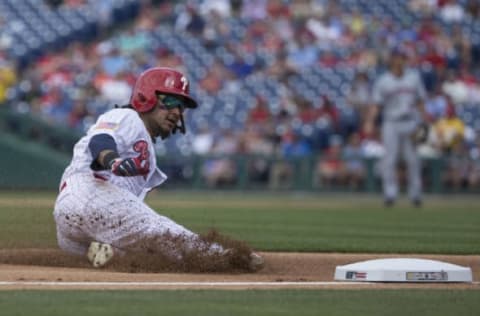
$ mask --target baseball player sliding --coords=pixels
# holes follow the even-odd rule
[[[61,249],[67,252],[87,257],[94,267],[101,267],[107,264],[114,255],[124,255],[153,240],[161,241],[152,246],[172,261],[181,261],[186,252],[195,251],[214,258],[231,255],[232,249],[224,249],[220,244],[206,242],[196,234],[166,217],[160,215],[144,203],[144,198],[149,191],[166,180],[166,175],[156,167],[156,157],[154,149],[154,142],[157,137],[166,138],[177,131],[185,133],[183,113],[187,108],[194,109],[198,104],[189,96],[189,82],[183,74],[171,68],[151,68],[140,75],[135,84],[129,105],[111,110],[101,115],[87,133],[75,146],[72,160],[62,176],[54,211],[58,243]],[[261,269],[264,261],[262,257],[252,252],[248,258],[251,271]]]
[[[392,206],[397,198],[398,192],[398,186],[396,174],[397,161],[401,152],[407,165],[408,171],[408,194],[414,206],[421,206],[422,201],[421,174],[420,161],[412,135],[426,117],[423,102],[426,96],[425,88],[418,72],[405,67],[407,57],[404,51],[398,49],[391,51],[389,70],[380,76],[376,81],[373,87],[372,96],[373,105],[371,109],[367,123],[367,129],[373,129],[373,123],[381,110],[382,116],[382,126],[381,133],[385,151],[382,168],[384,201],[386,206]]]

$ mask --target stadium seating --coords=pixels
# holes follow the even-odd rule
[[[6,22],[0,31],[1,35],[9,38],[11,42],[8,52],[18,63],[21,69],[44,53],[58,50],[66,47],[68,43],[75,41],[86,42],[97,37],[100,20],[100,15],[95,9],[94,4],[77,7],[61,7],[57,9],[50,7],[42,0],[0,0],[0,16]],[[115,2],[112,11],[112,21],[129,21],[138,13],[139,3],[133,0],[120,0]]]
[[[210,95],[201,89],[198,84],[192,84],[192,94],[202,105],[194,114],[188,113],[187,121],[188,129],[194,131],[207,123],[214,130],[230,129],[239,130],[245,125],[250,108],[259,96],[267,100],[272,113],[277,112],[281,99],[280,90],[287,89],[289,93],[301,95],[316,107],[321,106],[319,100],[326,95],[338,108],[341,116],[352,116],[351,109],[347,106],[346,95],[356,72],[356,65],[342,62],[329,68],[318,64],[301,70],[289,78],[285,86],[278,78],[265,75],[263,69],[274,61],[272,55],[258,49],[247,53],[242,57],[254,65],[254,72],[244,78],[235,78],[214,95]],[[53,9],[40,0],[0,0],[0,14],[7,23],[1,32],[12,38],[12,44],[7,52],[17,60],[21,68],[33,62],[40,56],[46,52],[58,50],[74,40],[86,43],[99,35],[100,16],[95,9],[95,2],[76,8],[65,8]],[[233,64],[234,56],[225,47],[229,44],[241,44],[251,21],[245,18],[231,16],[225,19],[229,32],[217,38],[218,44],[214,47],[207,47],[198,36],[185,32],[174,31],[172,25],[159,24],[152,32],[151,52],[160,47],[167,48],[182,59],[183,63],[194,83],[201,81],[215,62],[219,61],[227,68]],[[341,0],[337,2],[343,12],[359,12],[367,18],[389,19],[398,27],[406,27],[422,18],[422,13],[411,11],[407,6],[408,1],[398,0]],[[472,57],[476,62],[480,62],[480,22],[468,17],[460,23],[462,31],[469,35],[472,45]],[[125,21],[135,17],[139,10],[139,1],[129,0],[115,1],[112,10],[112,21]],[[186,138],[176,138],[158,145],[160,154],[190,154],[188,145],[192,137],[189,133]],[[480,131],[480,104],[459,105],[459,113],[467,124]],[[342,61],[358,48],[354,46],[331,45],[328,49]],[[291,120],[292,128],[303,131],[304,136],[309,137],[324,127],[321,123],[298,126],[298,120]],[[429,89],[434,88],[428,84],[434,82],[436,74],[426,69],[422,69],[422,75]],[[451,25],[434,15],[433,19],[446,34],[450,31]],[[102,100],[89,100],[89,106],[99,112],[105,108],[101,104]],[[21,96],[21,87],[16,86],[11,93],[11,100]],[[375,34],[369,34],[367,39],[375,43]],[[174,14],[186,8],[180,5]],[[369,74],[372,78],[376,69],[371,69]],[[67,98],[71,91],[67,89]],[[71,108],[66,106],[67,111]]]

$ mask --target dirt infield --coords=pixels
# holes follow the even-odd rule
[[[474,281],[480,280],[480,256],[407,255],[313,253],[262,253],[266,260],[266,265],[262,270],[256,273],[138,273],[119,272],[112,267],[100,270],[91,269],[86,261],[64,256],[60,251],[53,249],[28,249],[14,250],[0,250],[0,290],[19,289],[190,289],[197,288],[220,289],[281,288],[345,288],[349,289],[372,288],[435,288],[480,289],[480,284],[476,282],[469,284],[401,284],[386,283],[366,284],[333,282],[334,271],[336,266],[371,259],[409,257],[439,260],[471,267],[473,272]]]

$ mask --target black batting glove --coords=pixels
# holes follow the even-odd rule
[[[111,161],[110,168],[111,172],[118,176],[128,177],[148,174],[148,168],[142,165],[140,160],[136,158],[118,158]]]

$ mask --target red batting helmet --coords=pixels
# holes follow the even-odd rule
[[[161,67],[155,67],[145,71],[138,77],[133,90],[130,103],[137,112],[147,112],[154,108],[157,104],[157,94],[168,94],[182,97],[185,101],[185,106],[192,108],[197,107],[197,102],[189,96],[189,83],[186,77],[182,73],[171,68]]]

